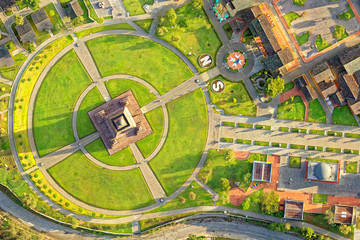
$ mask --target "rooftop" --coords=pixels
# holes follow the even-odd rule
[[[32,18],[34,23],[36,27],[39,31],[48,30],[52,29],[53,27],[52,23],[51,22],[44,9],[43,8],[31,14],[31,18]]]
[[[36,35],[29,22],[25,17],[24,20],[24,24],[15,27],[20,39],[23,43],[30,42],[35,42],[37,38]]]
[[[109,153],[111,155],[117,152],[135,142],[153,133],[151,128],[145,117],[142,113],[138,104],[130,89],[126,92],[106,103],[92,110],[88,113],[95,127],[100,134],[101,138]]]
[[[316,83],[322,82],[323,81],[329,81],[334,79],[334,76],[329,66],[326,62],[324,62],[314,67],[311,71],[311,73]]]
[[[253,162],[252,181],[260,181],[271,182],[271,177],[272,163],[261,162],[259,161],[255,161]]]
[[[71,1],[69,4],[68,2],[69,7],[74,11],[72,12],[76,15],[73,17],[77,17],[80,16],[84,14],[82,9],[80,5],[77,0],[75,0]]]
[[[338,163],[323,162],[315,161],[307,161],[307,172],[306,179],[311,180],[321,181],[328,182],[337,182],[338,180],[338,167],[339,167]]]
[[[0,7],[4,10],[6,10],[12,8],[15,4],[16,3],[15,0],[0,0]]]
[[[356,216],[356,212],[355,207],[351,206],[347,206],[335,205],[334,210],[334,223],[338,223],[351,224],[351,225],[355,224]]]
[[[303,220],[303,214],[304,206],[304,202],[299,201],[295,201],[285,200],[284,213],[284,218],[291,219],[299,220]]]
[[[12,57],[9,51],[5,45],[0,45],[0,67],[4,67],[5,66],[9,67],[15,64],[15,62]]]

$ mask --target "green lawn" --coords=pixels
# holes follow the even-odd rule
[[[31,153],[30,155],[31,150],[28,138],[27,129],[28,113],[28,106],[31,93],[38,78],[41,73],[45,67],[53,58],[57,54],[64,48],[73,42],[73,38],[69,35],[56,40],[51,43],[45,48],[40,51],[30,63],[23,73],[21,81],[17,88],[16,94],[16,98],[24,101],[14,105],[14,134],[21,134],[23,139],[18,139],[15,141],[17,152],[19,155],[21,163],[25,170],[35,165],[35,161]],[[24,159],[24,155],[28,155],[30,157],[28,159]],[[42,58],[43,64],[39,64],[41,60]],[[39,66],[39,69],[36,69],[36,66]],[[19,108],[21,104],[22,108]],[[47,56],[45,59],[45,55]]]
[[[245,202],[249,202],[250,204],[250,208],[246,210],[248,211],[260,213],[264,213],[263,212],[261,209],[261,201],[263,194],[263,189],[261,189],[249,195],[240,206],[241,209],[243,209],[245,205]],[[235,207],[233,206],[231,205],[231,207]]]
[[[304,213],[304,221],[314,225],[330,231],[345,237],[349,239],[353,239],[354,235],[354,227],[352,226],[351,225],[352,231],[346,235],[342,234],[339,229],[339,226],[341,225],[337,224],[329,225],[326,219],[324,214],[318,214]]]
[[[218,109],[224,109],[225,114],[237,115],[242,114],[242,115],[256,117],[256,106],[248,93],[243,81],[236,82],[232,82],[226,79],[221,76],[219,76],[214,79],[220,79],[225,83],[225,88],[223,92],[216,94],[211,91],[211,82],[214,80],[210,80],[208,85],[211,102],[216,105]],[[232,102],[235,97],[236,99],[236,103]]]
[[[345,164],[345,172],[350,173],[357,173],[358,171],[358,162],[356,161],[346,161]]]
[[[0,83],[0,89],[5,88],[5,90],[3,91],[0,90],[0,96],[4,95],[2,94],[10,93],[11,89],[11,86],[8,85],[3,83]]]
[[[309,158],[308,156],[307,160],[311,161],[326,162],[332,163],[336,163],[340,162],[338,160],[326,159],[313,158]],[[318,146],[317,148],[319,148]]]
[[[88,114],[89,111],[101,105],[105,102],[97,87],[94,87],[85,97],[82,102],[79,108],[77,115],[77,131],[80,139],[81,138],[82,138],[96,131],[96,130]]]
[[[301,166],[301,157],[294,156],[290,156],[289,167],[294,168],[300,168]]]
[[[52,29],[53,34],[57,34],[61,32],[66,30],[66,28],[60,16],[53,3],[47,4],[44,8],[48,16],[54,27],[53,31]],[[54,14],[55,15],[51,16],[50,12],[53,12]]]
[[[326,123],[326,115],[320,103],[319,103],[318,99],[316,99],[309,102],[308,122],[313,122]]]
[[[156,99],[155,95],[152,93],[150,93],[148,88],[147,88],[143,85],[134,81],[126,79],[113,79],[106,82],[105,83],[111,97],[112,98],[114,98],[131,89],[136,99],[140,106],[141,107],[147,104]]]
[[[289,81],[291,82],[286,83],[284,87],[283,93],[284,93],[294,88],[294,84],[293,81]]]
[[[208,119],[205,98],[201,90],[199,89],[181,97],[168,103],[167,107],[169,115],[169,130],[167,138],[163,147],[154,159],[149,162],[150,166],[159,180],[168,196],[180,187],[192,173],[201,157],[204,149],[208,130]]]
[[[360,138],[360,134],[349,133],[345,133],[345,137],[356,138]]]
[[[320,52],[328,47],[332,45],[333,44],[329,44],[325,42],[327,41],[324,39],[322,39],[321,35],[318,35],[316,39],[315,44],[319,52]]]
[[[5,44],[9,51],[10,53],[11,51],[11,53],[17,49],[13,41],[14,40],[11,40]]]
[[[297,41],[300,46],[306,43],[307,42],[308,42],[310,34],[308,30],[306,33],[299,35],[295,35],[295,37]]]
[[[40,157],[52,152],[70,143],[75,141],[72,130],[72,114],[75,103],[81,93],[92,81],[73,50],[62,57],[51,69],[43,81],[37,95],[34,110],[33,127],[35,142]]]
[[[151,204],[155,203],[139,169],[139,168],[127,171],[114,171],[105,169],[98,166],[89,161],[80,151],[79,151],[47,170],[49,173],[62,188],[74,197],[91,205],[105,209],[120,210],[135,209],[147,206]]]
[[[36,35],[37,39],[36,41],[35,41],[37,45],[39,45],[43,42],[49,38],[50,38],[50,33],[45,30],[39,31],[36,27],[31,17],[31,15],[27,15],[29,16],[26,16],[26,18],[29,22]]]
[[[317,203],[326,204],[327,202],[327,195],[325,194],[313,194],[313,203]]]
[[[135,30],[127,23],[117,23],[119,24],[108,25],[104,25],[83,30],[75,33],[78,38],[82,38],[92,33],[95,33],[103,31],[116,30]]]
[[[231,39],[233,31],[229,23],[228,23],[224,25],[223,24],[223,28],[229,40]]]
[[[194,10],[192,6],[192,2],[190,2],[185,5],[175,10],[177,15],[176,23],[174,28],[167,27],[168,32],[161,36],[157,35],[159,37],[164,40],[168,42],[177,48],[188,57],[191,62],[195,65],[200,72],[203,72],[207,70],[206,68],[202,68],[198,63],[198,58],[201,54],[206,53],[210,54],[215,61],[216,52],[222,45],[220,40],[207,17],[207,15],[203,9],[198,10]],[[181,39],[175,42],[172,39],[173,36],[177,36]],[[201,17],[199,18],[199,14]],[[189,56],[189,52],[191,55]]]
[[[144,31],[149,32],[153,19],[144,19],[146,20],[134,21],[135,25],[136,24],[144,30]]]
[[[15,63],[15,64],[9,67],[7,67],[5,66],[0,68],[0,72],[3,77],[8,79],[10,80],[14,80],[17,74],[20,69],[21,65],[23,64],[27,57],[22,53],[19,53],[13,56]]]
[[[172,89],[184,81],[193,76],[193,74],[183,61],[168,49],[152,41],[135,36],[118,35],[114,36],[110,36],[102,37],[88,41],[87,44],[92,55],[100,72],[103,77],[116,74],[127,74],[139,77],[147,81],[151,84],[162,94]]]
[[[222,192],[221,188],[220,179],[222,178],[226,178],[232,181],[240,182],[239,187],[246,191],[251,183],[251,176],[253,165],[253,160],[262,161],[266,161],[266,155],[253,154],[246,160],[240,161],[236,160],[232,162],[225,160],[225,151],[223,150],[218,151],[215,149],[210,149],[210,151],[205,164],[198,176],[200,180],[201,180],[205,183],[216,192],[220,194]]]
[[[151,211],[152,212],[158,212],[169,211],[178,209],[187,208],[198,206],[212,206],[213,204],[212,198],[210,194],[197,183],[194,180],[187,189],[186,189],[179,195],[174,199],[161,207]],[[190,200],[189,197],[189,193],[192,192],[196,194],[196,196],[195,200]],[[180,203],[180,197],[186,198],[186,202],[183,204]]]
[[[130,147],[128,147],[110,156],[107,150],[101,139],[98,139],[86,146],[85,149],[95,158],[100,161],[109,165],[118,166],[125,166],[135,164],[136,162],[131,150]]]
[[[123,3],[125,7],[126,11],[128,11],[130,14],[130,16],[138,15],[146,13],[143,7],[145,4],[149,4],[151,5],[153,4],[153,0],[124,0]]]
[[[354,17],[355,17],[355,15],[351,8],[349,4],[347,4],[347,9],[348,7],[347,11],[344,12],[338,15],[339,18],[344,20],[348,20]]]
[[[224,126],[235,127],[235,122],[226,122],[226,121],[221,124]]]
[[[7,33],[6,27],[5,26],[1,19],[0,20],[0,29],[2,32]]]
[[[294,100],[292,102],[290,99],[280,104],[279,105],[277,111],[277,118],[280,119],[293,120],[304,121],[305,115],[305,106],[302,100],[299,96],[295,96]]]
[[[358,126],[358,125],[351,111],[348,106],[349,105],[343,105],[345,106],[338,108],[340,107],[335,108],[333,114],[332,123],[334,124],[349,125],[354,126]]]
[[[163,112],[161,107],[159,107],[145,114],[146,119],[147,119],[153,131],[154,132],[150,135],[136,142],[136,144],[139,149],[145,158],[149,156],[155,149],[159,143],[161,139],[163,133],[164,127],[164,117]]]
[[[302,17],[297,13],[294,12],[291,12],[287,13],[285,16],[284,14],[284,18],[290,28],[291,28],[291,24],[290,23],[300,17]]]
[[[337,41],[342,41],[340,40],[344,39],[350,35],[346,32],[346,31],[345,27],[344,27],[340,25],[335,25],[337,26],[334,26],[335,31],[333,33],[333,37],[337,39]]]

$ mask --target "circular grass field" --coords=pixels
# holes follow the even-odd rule
[[[62,189],[74,197],[87,204],[101,208],[115,210],[125,210],[141,208],[155,203],[144,178],[139,168],[123,171],[116,171],[100,167],[89,160],[80,150],[46,170]],[[169,130],[166,139],[159,152],[153,159],[149,159],[149,164],[168,197],[185,182],[194,170],[202,155],[206,142],[208,127],[207,109],[204,94],[200,88],[166,104],[166,108],[169,116]],[[75,142],[72,126],[73,109],[81,93],[93,83],[75,52],[72,50],[67,53],[54,65],[45,78],[38,92],[34,108],[34,138],[40,157],[44,156],[62,147]],[[87,44],[102,77],[117,74],[129,74],[140,78],[148,82],[162,95],[189,78],[193,75],[185,63],[169,50],[154,42],[134,36],[108,36],[88,41]],[[154,133],[135,143],[145,159],[157,148],[163,134],[165,121],[163,109],[159,107],[145,114]],[[94,87],[86,95],[81,103],[77,114],[76,129],[81,139],[96,131],[89,118],[87,112],[105,102],[98,89]],[[113,79],[104,82],[109,94],[113,98],[131,89],[141,107],[155,100],[156,96],[140,83],[127,79]],[[124,149],[113,155],[109,155],[100,138],[83,147],[95,158],[108,165],[119,166],[134,165],[136,161],[129,147]],[[92,47],[97,44],[104,50],[102,53]],[[130,49],[134,56],[129,58]]]

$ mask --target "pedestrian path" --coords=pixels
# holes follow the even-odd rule
[[[143,156],[137,146],[133,143],[134,144],[130,144],[130,148],[135,158],[135,159],[140,166],[140,169],[145,180],[154,199],[158,202],[162,202],[166,196],[165,192],[153,172],[149,166],[147,162],[145,162]]]

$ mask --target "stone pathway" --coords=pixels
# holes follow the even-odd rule
[[[201,181],[197,176],[195,180],[203,189],[204,189],[211,195],[214,202],[215,202],[219,200],[219,194],[218,194],[207,185]]]

